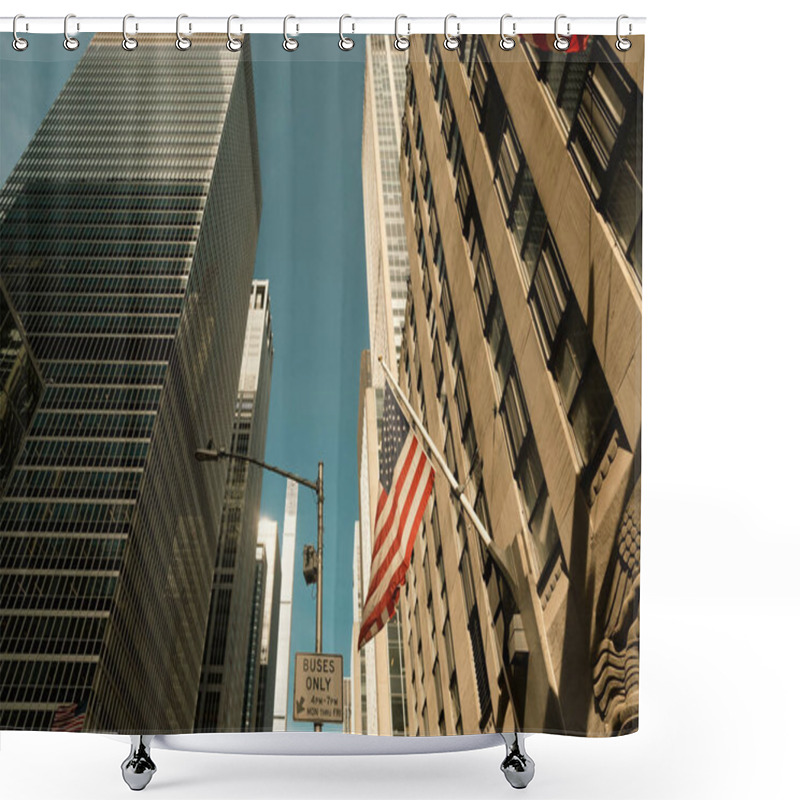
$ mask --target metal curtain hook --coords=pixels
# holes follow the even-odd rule
[[[239,19],[238,15],[232,15],[228,17],[227,26],[227,32],[228,40],[226,45],[228,50],[232,52],[237,52],[243,47],[243,40],[233,36],[231,30],[231,24],[234,19]]]
[[[504,24],[506,19],[512,19],[512,14],[504,14],[500,20],[500,39],[499,44],[500,48],[506,51],[513,49],[516,43],[514,39],[506,35],[504,31]],[[516,35],[516,23],[512,21],[512,35]]]
[[[567,19],[567,15],[560,14],[555,17],[554,28],[554,33],[555,37],[554,44],[555,49],[563,52],[567,50],[570,44],[570,39],[562,37],[559,33],[558,28],[559,19]],[[567,25],[567,36],[570,37],[570,24],[568,20]]]
[[[122,33],[123,37],[122,44],[123,49],[130,51],[134,50],[138,45],[138,41],[127,33],[127,20],[136,18],[132,14],[128,14],[123,17],[122,28]]]
[[[454,36],[450,35],[448,31],[448,24],[450,19],[457,19],[457,15],[453,14],[449,14],[445,17],[444,24],[444,35],[443,46],[448,50],[452,51],[457,49],[460,44],[460,22],[456,21],[456,35]]]
[[[410,41],[407,35],[403,37],[399,32],[399,23],[401,19],[408,19],[406,15],[398,15],[395,19],[395,37],[394,46],[397,51],[404,51],[408,49],[410,45]],[[407,22],[407,33],[410,33],[410,24]]]
[[[340,17],[339,24],[339,34],[340,38],[338,44],[339,48],[344,51],[348,51],[354,48],[355,42],[352,38],[345,37],[343,31],[344,19],[352,19],[351,15],[345,14]],[[354,30],[354,26],[351,22],[351,30]]]
[[[19,14],[14,16],[12,26],[12,31],[13,35],[12,46],[16,51],[20,52],[24,50],[28,47],[29,42],[25,39],[19,36],[17,32],[17,24],[19,19],[25,19],[24,15]]]
[[[64,21],[64,40],[63,45],[66,50],[73,51],[79,47],[80,42],[75,38],[70,35],[68,30],[69,20],[76,18],[76,14],[66,14]]]
[[[191,45],[191,40],[182,35],[180,28],[181,19],[189,18],[187,14],[179,14],[176,19],[176,48],[182,51],[188,50]]]
[[[616,33],[617,38],[616,47],[619,51],[624,52],[630,49],[633,43],[629,39],[625,38],[621,35],[621,21],[630,19],[625,15],[621,15],[617,18]],[[629,21],[628,26],[628,35],[630,35],[632,31],[632,27]]]
[[[294,52],[299,46],[299,40],[288,35],[288,21],[297,19],[293,15],[288,15],[284,18],[283,31],[284,40],[282,44],[283,48],[288,52]],[[295,24],[296,32],[299,32],[299,25]]]

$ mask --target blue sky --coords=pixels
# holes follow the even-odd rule
[[[358,514],[357,454],[356,449],[359,357],[368,346],[361,178],[361,138],[364,56],[363,38],[350,53],[338,50],[336,36],[302,36],[300,49],[290,55],[281,48],[281,36],[252,37],[253,64],[263,195],[263,209],[254,277],[270,279],[275,353],[265,460],[314,480],[319,459],[325,463],[325,552],[323,648],[344,655],[345,674],[349,674],[352,621],[352,564],[353,530]],[[4,182],[84,50],[69,53],[62,48],[60,36],[30,36],[31,45],[25,53],[0,48],[0,183]],[[292,651],[314,651],[315,634],[315,593],[303,582],[300,556],[303,543],[316,543],[315,493],[300,486],[292,641]],[[265,474],[261,513],[277,520],[282,534],[285,481],[277,476]],[[290,729],[305,729],[311,726],[289,722]]]

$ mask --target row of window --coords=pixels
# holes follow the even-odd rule
[[[558,534],[551,514],[544,532],[540,528],[540,515],[536,511],[548,504],[547,488],[512,349],[484,235],[469,169],[459,154],[453,164],[456,181],[456,203],[460,216],[462,231],[475,274],[475,295],[483,320],[485,334],[494,371],[499,411],[504,424],[513,469],[527,512],[539,569],[543,570],[559,545]],[[452,117],[452,102],[436,44],[432,44],[430,51],[431,76],[443,121],[448,120],[447,132],[443,127],[444,142],[461,141],[456,121]],[[453,353],[456,372],[456,401],[462,423],[462,439],[471,461],[476,458],[476,446],[457,338],[454,332],[455,347]],[[473,105],[481,108],[486,104],[487,64],[479,63],[476,72],[478,76],[471,94]],[[444,281],[443,308],[447,317],[451,314],[449,288]]]
[[[580,312],[503,96],[491,65],[482,55],[483,43],[479,41],[473,49],[475,56],[471,65],[471,99],[495,172],[495,186],[529,286],[528,299],[544,355],[559,392],[574,434],[577,447],[587,473],[591,472],[615,418],[614,403],[585,322]],[[485,289],[485,282],[479,277],[479,285]]]
[[[642,273],[641,250],[642,214],[642,93],[617,58],[612,49],[602,37],[593,37],[590,47],[583,53],[565,54],[542,52],[526,41],[523,45],[538,78],[548,88],[568,131],[568,146],[595,206],[611,225],[627,258],[641,281]]]
[[[100,471],[96,470],[32,470],[19,468],[14,472],[6,492],[6,498],[34,498],[45,497],[49,499],[66,498],[97,499],[135,499],[138,495],[138,490],[141,479],[141,472],[137,470]]]
[[[101,440],[87,441],[82,439],[60,440],[29,438],[19,462],[20,467],[31,465],[43,467],[69,467],[78,466],[83,469],[95,467],[143,467],[149,447],[149,440],[139,441]]]
[[[129,502],[89,503],[65,503],[16,501],[6,500],[0,506],[0,529],[4,532],[26,531],[31,533],[53,531],[64,533],[127,533],[132,516],[133,504]]]
[[[153,241],[151,236],[147,240],[133,241],[118,237],[118,241],[100,241],[93,239],[79,239],[75,240],[59,239],[1,238],[0,243],[0,256],[7,258],[22,256],[36,257],[47,256],[75,256],[89,259],[98,258],[168,258],[189,259],[193,257],[196,238],[195,232],[188,231],[182,242],[171,232],[162,242]]]
[[[5,281],[11,296],[19,296],[23,301],[25,295],[42,294],[47,300],[38,299],[40,310],[49,309],[49,305],[42,306],[42,302],[49,303],[49,298],[60,295],[93,294],[130,296],[135,295],[183,295],[187,282],[187,277],[181,276],[164,278],[155,276],[130,275],[122,274],[112,277],[100,278],[89,275],[53,274],[44,276],[39,274],[9,275]]]
[[[90,693],[97,664],[95,661],[43,660],[22,659],[4,662],[4,668],[0,674],[0,703],[23,703],[27,704],[63,702],[65,697],[84,697]]]
[[[0,569],[39,568],[89,570],[119,569],[125,546],[125,539],[118,537],[83,537],[79,536],[27,537],[0,537]]]
[[[63,384],[74,385],[133,386],[156,385],[163,384],[166,372],[166,364],[142,363],[133,363],[115,361],[95,362],[61,362],[47,363],[45,371],[49,385]]]

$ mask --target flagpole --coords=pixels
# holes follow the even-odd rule
[[[382,356],[378,356],[378,360],[387,378],[395,392],[401,399],[408,414],[437,462],[464,510],[472,523],[486,548],[502,573],[510,588],[515,593],[516,583],[505,559],[496,544],[491,538],[483,523],[462,490],[459,484],[449,468],[443,456],[438,449],[394,377],[385,364]]]
[[[485,546],[490,556],[503,576],[514,598],[514,603],[519,607],[516,582],[503,555],[496,544],[489,535],[483,523],[466,497],[456,479],[449,468],[443,456],[433,442],[425,427],[384,362],[382,356],[378,356],[378,360],[395,393],[401,400],[414,424],[443,472]],[[509,702],[516,731],[520,730],[515,698],[510,677],[501,651],[497,654],[503,679],[509,696]],[[495,729],[498,722],[495,718]],[[495,629],[495,645],[497,645]]]

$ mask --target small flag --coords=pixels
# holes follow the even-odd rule
[[[381,490],[377,507],[369,588],[362,613],[358,645],[359,649],[378,633],[394,614],[400,586],[404,584],[414,544],[424,511],[433,489],[434,469],[401,411],[388,384],[385,388],[380,465]]]
[[[82,730],[86,717],[87,701],[83,700],[80,704],[76,703],[67,704],[58,706],[54,714],[50,731],[69,732],[77,732]]]
[[[530,41],[536,48],[543,51],[562,52],[570,53],[573,52],[582,52],[587,49],[589,41],[589,35],[573,35],[569,37],[562,37],[569,39],[569,46],[564,50],[559,51],[553,46],[554,36],[547,34],[520,34],[521,39]]]

